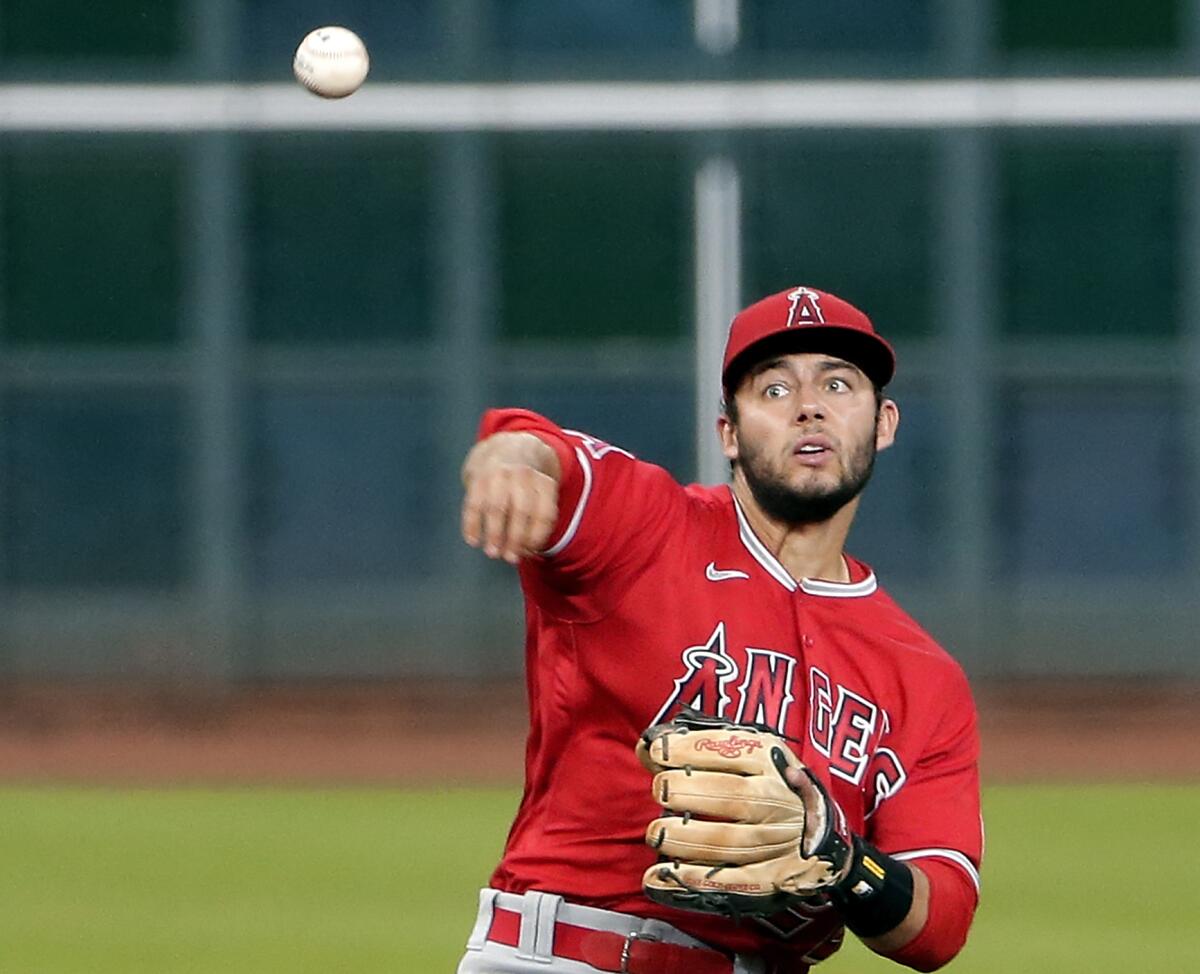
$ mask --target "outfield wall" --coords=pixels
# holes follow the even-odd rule
[[[976,677],[1200,677],[1200,107],[1200,7],[1195,0],[1158,0],[1132,13],[1010,0],[808,5],[801,19],[787,0],[654,3],[432,0],[339,7],[372,47],[372,79],[350,101],[322,103],[289,81],[290,52],[318,10],[280,2],[172,0],[96,14],[91,3],[6,9],[0,32],[0,680],[115,680],[171,686],[324,680],[511,679],[520,671],[520,611],[511,570],[489,564],[458,541],[459,465],[487,405],[524,405],[628,448],[686,480],[724,477],[712,430],[722,327],[739,304],[798,282],[820,285],[864,306],[899,350],[900,440],[880,461],[850,547]]]

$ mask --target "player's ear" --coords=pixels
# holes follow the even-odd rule
[[[894,442],[900,416],[898,407],[894,400],[884,398],[879,406],[876,424],[876,449],[881,450],[891,446]]]
[[[727,460],[734,461],[738,459],[738,450],[737,431],[735,425],[726,412],[722,412],[717,418],[717,430],[722,448],[722,452]]]

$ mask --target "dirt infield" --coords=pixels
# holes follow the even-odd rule
[[[429,785],[520,783],[525,723],[522,687],[514,684],[471,685],[422,683],[185,689],[12,684],[0,691],[0,782],[79,782],[99,784],[224,783]],[[1200,780],[1200,685],[1084,681],[1067,683],[1028,682],[977,686],[983,744],[984,781]]]

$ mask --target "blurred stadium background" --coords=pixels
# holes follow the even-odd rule
[[[1200,578],[1200,1],[1099,4],[1068,0],[279,0],[0,0],[0,779],[137,779],[156,760],[167,777],[362,780],[438,786],[396,747],[431,708],[469,731],[520,712],[520,604],[513,576],[458,542],[459,463],[488,404],[523,405],[627,447],[687,480],[723,477],[712,436],[719,332],[739,304],[797,282],[825,287],[862,305],[898,347],[902,441],[881,459],[851,543],[891,590],[963,663],[979,688],[997,775],[1071,773],[1081,726],[1111,747],[1084,768],[1147,775],[1195,775]],[[331,22],[358,30],[373,56],[367,87],[346,102],[322,103],[290,81],[291,52],[307,30]],[[196,737],[217,728],[268,743],[290,727],[297,735],[256,762],[234,747],[197,752]],[[520,761],[519,732],[511,743],[456,779],[509,782]],[[119,755],[112,730],[164,725],[170,746],[147,739]],[[1135,734],[1150,728],[1166,746],[1143,750]]]
[[[1200,495],[1200,152],[1194,125],[1158,121],[1171,93],[1133,91],[1143,111],[1098,124],[1086,82],[1061,101],[1062,125],[1039,121],[1047,95],[1020,101],[1005,79],[1183,74],[1200,55],[1200,15],[1184,0],[1104,7],[1081,3],[793,2],[264,2],[7,3],[0,8],[2,171],[3,669],[13,676],[178,677],[221,680],[515,674],[519,666],[512,579],[457,542],[458,463],[486,404],[524,404],[623,445],[687,478],[721,476],[704,462],[715,398],[697,399],[696,320],[797,281],[817,282],[862,304],[900,347],[904,445],[882,463],[853,546],[975,674],[1197,673]],[[290,53],[309,25],[333,19],[359,29],[374,55],[370,85],[347,103],[322,104],[289,82]],[[522,92],[439,119],[410,83],[501,85],[563,80],[601,85],[561,104],[562,122],[522,123],[543,95]],[[991,82],[943,125],[951,89],[927,88],[897,103],[844,84],[812,95],[812,80],[960,78]],[[793,124],[737,121],[737,82],[792,79]],[[686,112],[690,81],[716,82],[732,129],[639,124],[637,114]],[[603,82],[664,82],[661,108]],[[215,94],[214,81],[285,86]],[[830,121],[804,125],[804,103]],[[1181,117],[1200,118],[1192,88]]]

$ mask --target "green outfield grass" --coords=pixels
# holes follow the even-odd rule
[[[452,971],[473,918],[476,894],[494,862],[518,796],[509,790],[140,790],[0,788],[0,970],[25,974],[338,972],[408,974]],[[1200,787],[1115,785],[1080,787],[993,787],[985,795],[989,842],[983,902],[969,946],[950,969],[965,974],[1200,972],[1200,840]],[[821,968],[830,972],[899,970],[853,945]]]

